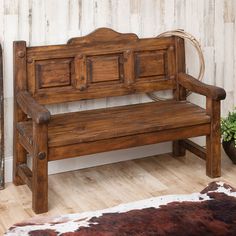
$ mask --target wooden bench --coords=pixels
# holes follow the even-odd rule
[[[226,95],[223,89],[205,84],[185,73],[185,61],[184,42],[181,38],[173,37],[140,39],[134,34],[122,34],[106,28],[101,28],[84,37],[70,39],[66,45],[26,47],[26,42],[22,41],[14,42],[14,171],[13,178],[16,185],[27,184],[32,191],[32,200],[33,210],[37,213],[47,212],[48,208],[48,162],[56,160],[96,153],[173,140],[173,156],[184,156],[187,149],[206,160],[206,174],[211,177],[219,177],[221,172],[220,139],[220,100],[224,99]],[[49,112],[44,105],[107,97],[152,92],[162,90],[173,90],[173,96],[172,100],[131,105],[61,114],[51,116]],[[206,96],[206,110],[186,100],[186,89]],[[206,150],[194,143],[187,138],[206,135]],[[32,157],[32,171],[27,165],[27,157]]]

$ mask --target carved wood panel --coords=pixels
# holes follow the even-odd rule
[[[88,57],[87,61],[88,67],[88,78],[89,82],[93,84],[96,83],[101,83],[115,81],[113,82],[118,82],[123,79],[123,58],[121,54],[113,54],[111,55],[104,55],[100,56]]]
[[[142,78],[155,76],[164,75],[166,74],[165,66],[166,62],[166,55],[165,51],[145,51],[147,52],[142,52],[136,53],[135,57],[136,67],[136,78],[138,79],[142,79]]]
[[[107,28],[101,28],[86,36],[69,40],[68,44],[64,45],[59,45],[32,47],[27,47],[27,69],[29,90],[38,101],[44,104],[51,103],[55,103],[113,96],[119,96],[123,95],[169,89],[175,89],[176,83],[175,79],[176,69],[174,65],[176,64],[176,50],[175,52],[176,41],[176,37],[156,38],[140,39],[134,34],[122,34]]]
[[[37,89],[41,89],[48,88],[64,86],[70,86],[71,84],[73,68],[72,67],[72,59],[68,58],[69,59],[56,59],[42,60],[36,61],[35,66],[36,72],[35,76],[37,87]]]

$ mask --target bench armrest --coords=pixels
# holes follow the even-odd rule
[[[38,124],[48,123],[50,119],[50,112],[43,106],[38,103],[37,102],[27,91],[21,91],[17,94],[16,98],[17,102],[23,111],[23,112],[29,116]]]
[[[202,82],[187,74],[183,73],[179,73],[178,76],[178,81],[181,86],[188,90],[205,96],[210,98],[214,100],[221,100],[225,99],[226,95],[226,93],[224,89],[222,88],[210,85],[208,85]]]

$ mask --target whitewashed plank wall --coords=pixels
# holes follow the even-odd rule
[[[12,44],[13,40],[26,40],[29,45],[58,44],[65,43],[68,38],[87,34],[98,27],[110,27],[121,32],[133,32],[142,37],[149,37],[157,35],[164,31],[179,28],[181,28],[193,34],[200,42],[202,46],[206,62],[205,82],[222,86],[227,90],[227,99],[223,102],[222,113],[224,116],[236,103],[236,25],[235,21],[236,11],[236,0],[0,0],[0,42],[2,43],[4,54],[4,83],[5,105],[5,150],[6,162],[12,158],[12,139],[13,95]],[[146,98],[143,96],[134,96],[118,98],[102,99],[96,101],[82,102],[78,104],[63,105],[49,108],[54,112],[60,112],[64,110],[83,109],[106,106],[111,106],[122,103],[143,102]],[[198,62],[195,58],[195,54],[191,47],[187,46],[188,72],[196,76],[198,72]],[[193,95],[191,99],[197,100],[200,104],[204,104],[204,100]]]

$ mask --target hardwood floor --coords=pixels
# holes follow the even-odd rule
[[[166,194],[181,194],[195,192],[202,190],[207,184],[213,180],[205,175],[205,162],[197,157],[187,152],[186,157],[174,158],[168,154],[129,161],[97,167],[59,174],[49,176],[49,212],[43,215],[51,216],[56,215],[94,210],[110,207],[120,204]],[[12,183],[8,183],[5,190],[0,191],[0,236],[13,224],[35,215],[31,208],[31,192],[27,186],[23,186],[15,187]],[[236,165],[233,165],[223,152],[222,157],[222,177],[217,179],[225,181],[236,187]]]

